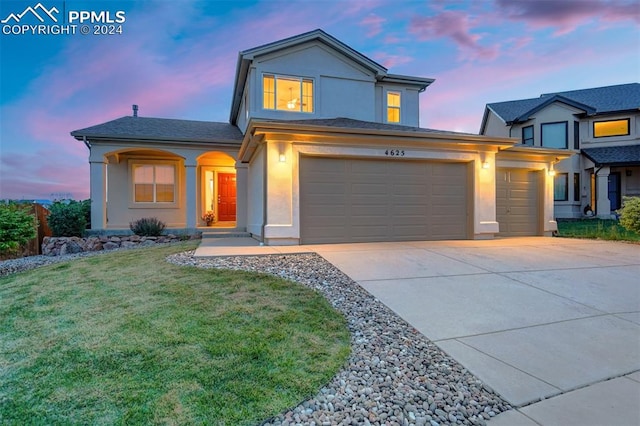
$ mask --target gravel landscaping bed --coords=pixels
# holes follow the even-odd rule
[[[350,357],[346,366],[319,393],[283,414],[264,422],[263,426],[304,425],[484,425],[487,420],[501,412],[511,409],[510,405],[459,364],[402,319],[319,255],[315,254],[276,255],[244,257],[194,258],[193,251],[169,256],[167,260],[175,264],[209,268],[224,268],[268,273],[306,285],[322,293],[334,307],[345,315],[352,336]]]

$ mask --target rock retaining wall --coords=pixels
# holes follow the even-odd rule
[[[85,238],[73,237],[45,237],[42,244],[42,255],[54,256],[86,252],[92,252],[96,251],[149,246],[157,244],[177,242],[187,239],[195,239],[200,238],[200,235],[183,235],[179,236],[171,234],[157,237],[147,237],[135,235],[125,236],[97,236]]]

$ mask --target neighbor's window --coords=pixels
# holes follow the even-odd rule
[[[314,95],[313,80],[304,78],[286,76],[272,75],[263,75],[263,108],[266,109],[288,111],[304,112],[313,113],[313,97]]]
[[[554,201],[568,201],[568,173],[557,173],[554,179]]]
[[[170,165],[133,164],[134,201],[141,203],[173,203],[175,200],[175,165]]]
[[[522,144],[532,146],[534,145],[534,127],[531,125],[522,128]]]
[[[630,134],[630,119],[624,119],[620,120],[616,120],[593,122],[593,132],[595,138],[603,137],[616,136],[624,136]]]
[[[396,123],[400,123],[401,96],[400,92],[393,92],[389,91],[391,92],[387,92],[387,122]]]
[[[544,147],[566,149],[568,148],[567,139],[568,136],[567,131],[567,122],[545,123],[541,124],[541,145]]]

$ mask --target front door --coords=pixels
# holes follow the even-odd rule
[[[231,173],[218,173],[218,221],[236,221],[236,175]]]
[[[609,174],[608,181],[608,197],[610,201],[610,206],[611,212],[620,209],[621,205],[620,194],[620,172],[615,172]]]

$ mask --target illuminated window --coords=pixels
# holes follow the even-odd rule
[[[387,122],[395,123],[399,123],[400,121],[401,98],[401,94],[398,92],[387,92]]]
[[[567,122],[557,122],[555,123],[545,123],[541,124],[541,143],[543,147],[566,149],[568,148],[567,140],[568,136],[567,129]]]
[[[593,132],[595,138],[603,137],[616,136],[624,136],[630,134],[630,119],[624,119],[620,120],[616,120],[593,122]]]
[[[523,129],[522,130],[522,144],[532,146],[534,145],[534,129],[532,125],[521,128]]]
[[[554,178],[554,201],[568,201],[568,173],[558,173]]]
[[[133,164],[133,171],[134,201],[138,203],[173,203],[175,200],[175,165],[169,165]]]
[[[263,75],[263,108],[265,109],[313,113],[313,97],[314,93],[313,84],[313,80],[309,79],[295,77],[271,75]]]

